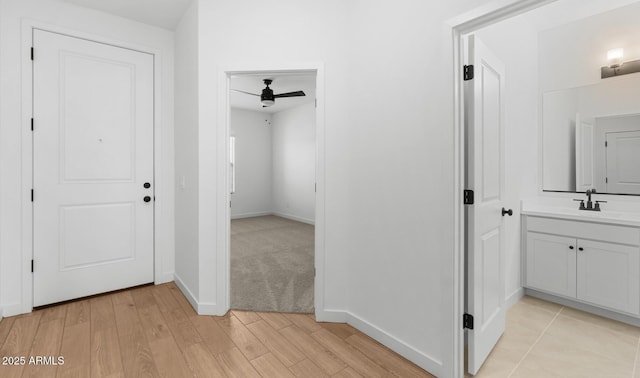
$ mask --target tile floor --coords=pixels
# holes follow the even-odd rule
[[[503,335],[476,377],[615,377],[640,378],[640,328],[527,296],[508,309],[506,331]]]

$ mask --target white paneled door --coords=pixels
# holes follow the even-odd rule
[[[607,144],[606,151],[606,189],[608,193],[617,193],[640,194],[640,131],[630,131],[626,132],[607,132],[605,138]]]
[[[41,30],[33,30],[34,55],[33,64],[33,182],[34,192],[33,205],[34,307],[151,282],[154,278],[153,227],[154,198],[153,179],[153,103],[154,91],[153,56],[149,54]]]
[[[468,371],[475,375],[505,330],[505,299],[504,234],[504,218],[508,218],[503,210],[504,188],[504,152],[503,145],[504,119],[503,115],[504,87],[504,66],[475,36],[469,36],[468,41],[468,64],[474,66],[474,77],[466,82],[465,88],[467,153],[466,170],[467,188],[474,190],[474,204],[466,205],[467,233],[467,267],[466,271],[467,285],[466,312],[473,317],[473,328],[468,330]]]

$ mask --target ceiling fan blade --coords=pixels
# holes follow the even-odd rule
[[[258,94],[256,94],[244,91],[231,88],[230,90],[237,92],[243,93],[255,96],[261,96]]]
[[[302,91],[298,91],[294,92],[290,92],[278,94],[274,94],[274,98],[294,97],[302,96],[306,96],[304,92]]]

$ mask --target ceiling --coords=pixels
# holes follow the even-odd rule
[[[263,88],[265,88],[264,79],[271,79],[274,81],[269,87],[277,94],[302,90],[307,95],[302,97],[278,98],[275,99],[275,104],[269,107],[263,108],[259,97],[230,90],[229,95],[231,107],[268,113],[274,113],[295,107],[315,100],[316,78],[315,74],[285,73],[267,73],[245,74],[231,77],[229,87],[231,89],[236,89],[260,95]]]
[[[74,4],[84,7],[94,9],[147,24],[171,30],[175,29],[192,0],[59,0],[63,2]]]
[[[602,13],[633,4],[639,3],[638,0],[564,0],[553,2],[522,15],[531,23],[535,30],[540,31],[553,28]]]

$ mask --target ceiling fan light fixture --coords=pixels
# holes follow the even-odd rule
[[[262,91],[261,98],[261,104],[264,106],[271,106],[275,103],[275,99],[274,95],[273,90],[268,87],[269,83],[266,88],[265,87]]]

